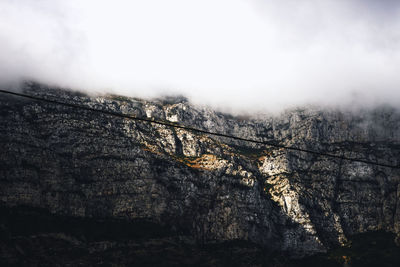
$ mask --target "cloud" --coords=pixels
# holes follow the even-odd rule
[[[184,94],[194,102],[239,111],[270,111],[304,104],[337,105],[359,104],[366,106],[378,103],[387,103],[398,106],[400,101],[400,26],[399,5],[396,1],[326,0],[283,1],[205,0],[200,1],[178,0],[165,1],[159,0],[138,1],[74,0],[67,1],[55,0],[20,1],[2,0],[0,6],[0,79],[4,82],[32,79],[48,83],[77,88],[91,92],[110,92],[143,97],[152,97],[162,94]]]

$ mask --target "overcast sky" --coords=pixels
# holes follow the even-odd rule
[[[91,92],[110,92],[134,96],[151,97],[163,94],[183,94],[194,102],[237,111],[267,111],[308,104],[333,105],[347,105],[356,103],[368,106],[378,103],[388,103],[400,107],[400,0],[287,0],[283,1],[251,0],[145,0],[140,1],[130,0],[0,0],[0,79],[1,83],[32,79],[38,81],[77,88]]]

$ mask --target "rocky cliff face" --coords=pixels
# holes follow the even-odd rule
[[[181,129],[125,119],[78,109],[9,96],[0,95],[0,134],[1,138],[0,163],[0,199],[2,207],[8,208],[24,206],[43,209],[55,215],[76,218],[100,218],[104,220],[144,221],[165,227],[179,235],[188,237],[202,244],[236,240],[245,240],[258,245],[269,251],[283,251],[294,257],[301,257],[325,251],[334,246],[346,244],[348,236],[369,231],[383,230],[400,235],[400,170],[259,145],[196,133]],[[205,130],[325,152],[342,156],[400,166],[400,112],[391,108],[382,108],[356,113],[310,109],[296,109],[274,117],[240,118],[193,106],[183,98],[167,98],[151,101],[115,96],[92,97],[59,89],[51,89],[35,84],[27,84],[25,93],[100,109],[173,122]]]

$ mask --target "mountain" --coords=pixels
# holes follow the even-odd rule
[[[0,219],[1,259],[4,264],[47,265],[60,261],[65,265],[96,265],[100,264],[131,265],[233,265],[261,265],[267,262],[273,266],[286,266],[296,259],[319,255],[351,246],[360,234],[382,234],[387,242],[400,241],[400,169],[366,163],[362,161],[395,166],[400,166],[400,111],[394,108],[382,107],[355,112],[312,108],[293,109],[276,116],[239,117],[192,105],[183,96],[146,100],[113,95],[93,96],[34,83],[27,83],[22,90],[25,94],[101,110],[174,123],[208,131],[276,144],[270,146],[115,116],[78,108],[2,94],[0,98],[0,174],[0,206],[4,217]],[[334,157],[286,149],[282,145],[340,156]],[[349,261],[348,255],[336,255],[333,262],[341,263]],[[352,255],[354,264],[358,255]]]

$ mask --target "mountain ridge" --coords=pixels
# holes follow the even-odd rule
[[[207,243],[241,240],[252,242],[269,251],[279,251],[296,258],[324,252],[333,247],[346,245],[349,236],[370,231],[384,230],[400,235],[400,177],[399,170],[281,149],[261,146],[221,137],[213,137],[184,130],[108,116],[44,103],[2,96],[0,100],[1,107],[2,173],[0,196],[2,206],[11,208],[25,205],[46,210],[52,214],[85,218],[117,218],[126,220],[143,219],[162,225],[176,232],[184,232],[196,242]],[[336,111],[298,109],[279,116],[260,118],[237,118],[205,108],[197,108],[181,97],[176,100],[143,100],[118,96],[90,96],[61,89],[55,90],[39,84],[25,85],[24,92],[31,94],[142,117],[175,122],[205,130],[297,147],[342,155],[347,157],[399,165],[400,153],[400,112],[393,108],[385,107],[358,114]]]

